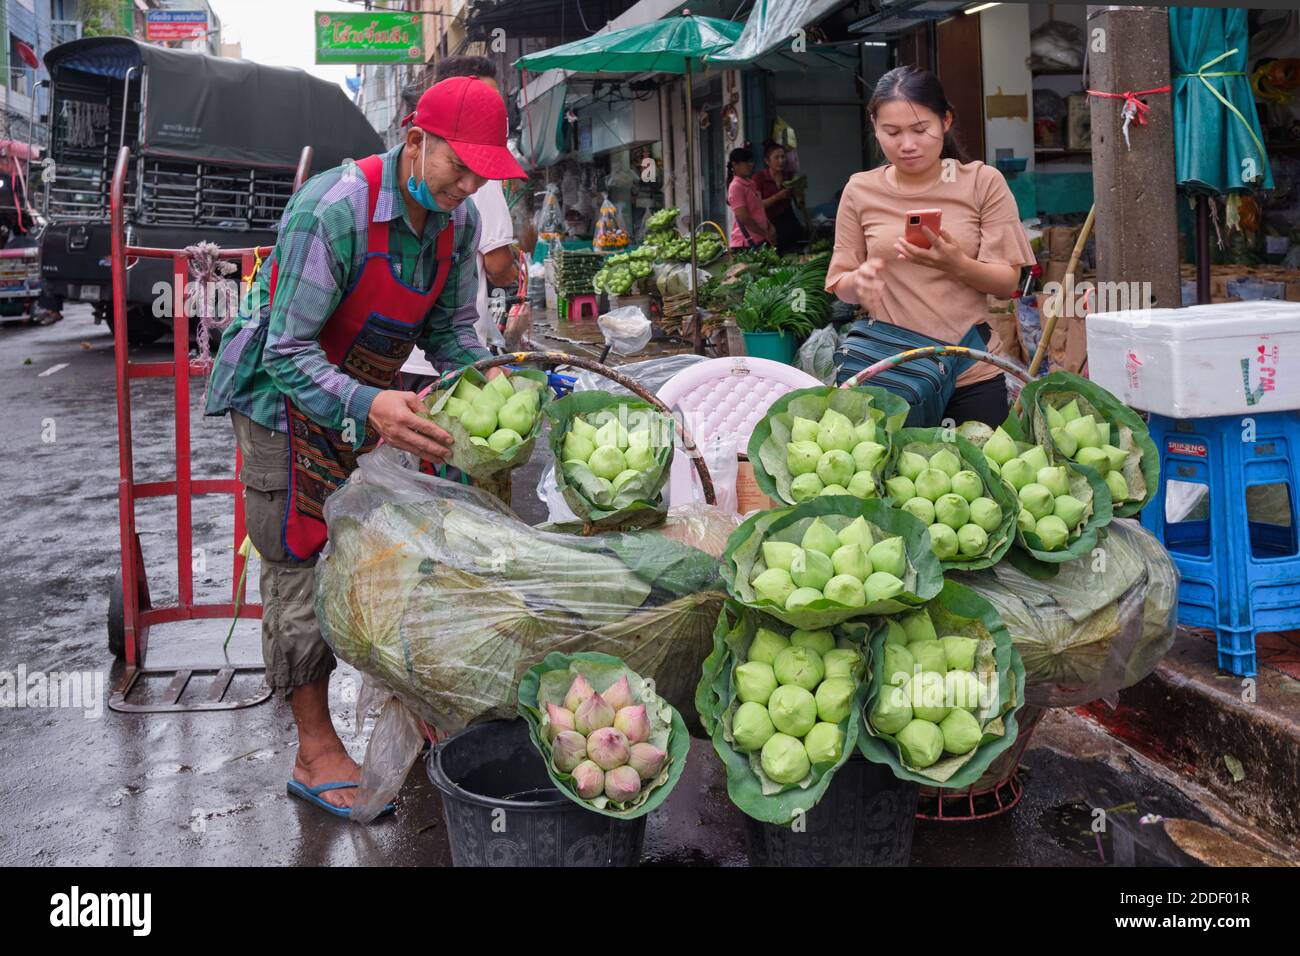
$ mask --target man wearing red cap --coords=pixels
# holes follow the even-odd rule
[[[417,343],[437,368],[455,368],[488,356],[475,335],[479,214],[466,199],[490,179],[523,178],[524,173],[506,147],[506,114],[500,94],[475,78],[457,77],[440,82],[422,94],[403,142],[388,152],[318,174],[293,196],[285,209],[271,261],[259,273],[240,317],[224,332],[207,393],[206,414],[229,414],[240,449],[248,536],[261,555],[262,642],[268,685],[290,700],[300,744],[288,792],[343,817],[349,813],[359,772],[333,727],[328,707],[328,680],[336,661],[321,636],[313,605],[314,563],[326,537],[322,504],[380,439],[436,464],[448,459],[451,436],[416,413],[421,409],[417,395],[392,388],[397,372]]]

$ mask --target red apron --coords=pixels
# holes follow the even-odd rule
[[[346,293],[323,327],[318,340],[329,361],[354,379],[381,389],[388,389],[408,357],[428,313],[442,291],[450,269],[455,231],[451,223],[436,238],[436,270],[430,289],[424,293],[402,282],[388,253],[389,222],[375,223],[373,219],[382,178],[382,156],[375,155],[357,162],[368,182],[367,251],[362,273]],[[375,448],[380,436],[370,427],[362,447],[356,451],[340,432],[320,426],[286,398],[290,438],[289,489],[283,535],[286,551],[303,562],[317,555],[328,538],[322,514],[324,501],[355,469],[358,456]],[[269,294],[273,302],[277,273],[273,262]]]

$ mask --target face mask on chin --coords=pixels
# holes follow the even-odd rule
[[[412,197],[419,205],[427,210],[435,212],[443,212],[430,190],[427,181],[422,181],[417,184],[413,173],[408,176],[407,187],[408,191]],[[427,135],[421,140],[421,155],[420,166],[422,173],[425,165],[425,145],[427,141]]]

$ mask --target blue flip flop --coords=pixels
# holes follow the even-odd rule
[[[320,794],[330,790],[356,788],[358,784],[350,781],[330,782],[313,787],[309,787],[291,778],[286,787],[287,793],[314,805],[338,817],[350,818],[352,809],[336,806],[323,799]],[[382,816],[396,812],[396,803],[388,803],[378,816]]]

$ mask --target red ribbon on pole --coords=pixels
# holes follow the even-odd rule
[[[1139,91],[1126,91],[1122,93],[1107,92],[1089,89],[1086,91],[1089,95],[1107,98],[1123,99],[1125,103],[1124,109],[1132,114],[1139,125],[1147,125],[1146,113],[1150,110],[1150,106],[1137,97],[1155,94],[1171,92],[1173,86],[1167,85],[1162,87]]]

